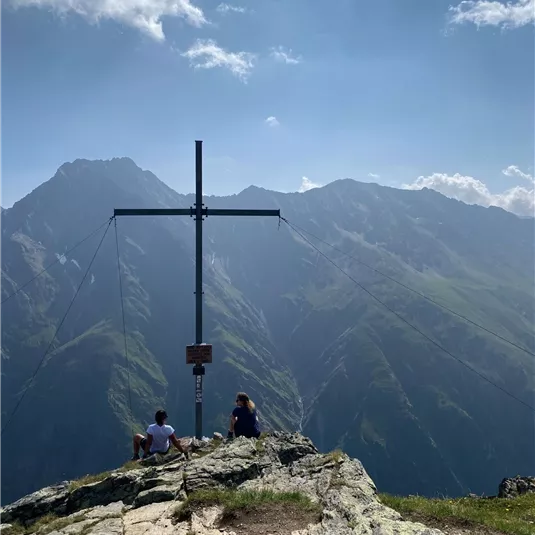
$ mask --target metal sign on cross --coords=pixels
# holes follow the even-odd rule
[[[193,217],[196,223],[195,228],[196,243],[195,278],[196,313],[195,328],[195,344],[186,347],[186,362],[193,365],[193,374],[195,378],[195,438],[202,439],[203,377],[205,373],[204,363],[212,363],[212,346],[203,342],[202,326],[203,322],[202,292],[202,260],[203,228],[202,223],[207,216],[273,216],[280,217],[280,210],[276,209],[261,210],[255,209],[210,209],[204,206],[202,199],[202,141],[195,141],[196,153],[195,163],[196,171],[195,205],[187,209],[172,208],[158,209],[114,209],[114,216],[188,216]]]

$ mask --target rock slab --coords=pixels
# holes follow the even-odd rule
[[[275,433],[259,440],[242,438],[227,442],[219,440],[196,445],[199,456],[188,460],[182,456],[170,458],[167,463],[114,472],[97,482],[81,486],[66,483],[46,488],[1,509],[2,524],[30,525],[48,513],[54,513],[58,518],[39,530],[38,535],[188,535],[231,535],[235,533],[219,528],[223,511],[217,504],[195,511],[187,521],[178,521],[175,513],[178,506],[193,492],[204,489],[268,490],[289,492],[296,491],[307,495],[322,511],[319,521],[298,531],[299,535],[442,535],[441,531],[416,523],[404,521],[398,513],[383,505],[378,499],[376,487],[359,461],[342,454],[320,454],[311,441],[299,434]]]
[[[503,479],[499,487],[498,498],[514,498],[527,493],[535,493],[535,477],[525,477],[515,476],[517,477]]]

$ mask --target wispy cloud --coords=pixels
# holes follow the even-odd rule
[[[456,174],[452,176],[440,173],[435,173],[427,177],[421,176],[411,184],[403,185],[405,189],[419,190],[425,188],[433,189],[449,197],[471,204],[478,204],[486,207],[491,206],[497,206],[518,215],[535,216],[535,192],[533,188],[529,189],[524,187],[517,186],[495,194],[491,193],[485,183],[472,177]],[[521,171],[515,166],[511,166],[503,172],[509,176],[518,176],[529,179],[533,186],[533,177]]]
[[[509,165],[506,169],[502,170],[502,173],[507,176],[512,177],[518,177],[533,183],[535,182],[535,180],[533,176],[520,170],[517,166],[513,165]]]
[[[256,58],[254,54],[246,52],[229,52],[218,46],[216,42],[210,39],[204,40],[199,38],[192,47],[181,55],[188,58],[192,66],[197,69],[210,69],[218,67],[225,68],[229,70],[244,82],[246,82],[254,66],[254,62]]]
[[[278,61],[283,62],[287,64],[299,64],[302,60],[302,56],[294,56],[291,49],[286,50],[284,47],[280,46],[276,48],[271,48],[271,57]]]
[[[368,177],[374,179],[379,179],[380,177],[380,175],[379,174],[371,173],[372,172],[368,173]]]
[[[449,11],[452,24],[458,24],[471,23],[477,26],[490,26],[501,27],[505,29],[522,27],[535,21],[535,0],[498,1],[496,0],[466,0],[461,2],[456,6],[450,6]]]
[[[265,119],[265,122],[268,126],[273,127],[277,127],[281,124],[280,123],[275,116],[270,116],[269,117]]]
[[[224,3],[220,3],[216,9],[219,13],[226,14],[230,12],[243,13],[244,13],[248,10],[244,7],[231,5]]]
[[[303,176],[301,185],[298,191],[299,193],[303,193],[310,190],[315,188],[322,187],[321,184],[313,183],[310,179],[305,176]]]
[[[166,16],[183,18],[193,26],[200,27],[208,22],[205,17],[202,9],[192,4],[190,0],[42,0],[10,0],[11,5],[18,8],[25,7],[36,7],[50,9],[61,15],[72,13],[85,17],[90,23],[97,23],[101,20],[109,19],[135,28],[154,39],[160,41],[166,40],[162,27],[162,18]]]

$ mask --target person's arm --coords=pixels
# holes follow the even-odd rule
[[[152,446],[153,440],[153,435],[149,433],[147,433],[147,439],[145,444],[144,453],[144,457],[146,457],[149,455],[151,444]]]
[[[237,411],[235,408],[232,413],[230,418],[229,429],[227,437],[229,438],[233,438],[235,424],[237,420],[237,416],[235,414]]]
[[[183,446],[178,439],[175,434],[176,433],[172,433],[169,437],[169,438],[176,449],[183,453],[186,451]]]
[[[235,422],[236,424],[237,418],[237,417],[232,414],[230,420],[229,430],[232,434],[234,432]]]

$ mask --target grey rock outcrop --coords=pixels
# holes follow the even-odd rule
[[[501,498],[514,498],[523,494],[530,493],[535,493],[535,477],[525,477],[515,476],[517,477],[503,479],[499,486],[499,491],[498,496]]]
[[[100,481],[84,485],[65,483],[43,489],[2,509],[2,523],[28,526],[50,512],[59,517],[37,532],[49,535],[102,535],[106,534],[135,535],[232,535],[233,531],[221,528],[223,509],[216,504],[194,512],[186,521],[178,521],[175,514],[178,505],[194,492],[203,489],[271,490],[288,492],[297,491],[307,495],[322,511],[319,521],[293,533],[301,535],[441,535],[440,531],[415,523],[403,521],[399,514],[380,503],[375,486],[360,462],[343,454],[320,454],[310,440],[298,434],[275,433],[260,440],[240,438],[229,442],[207,442],[192,459],[172,458],[165,464],[112,472]]]

